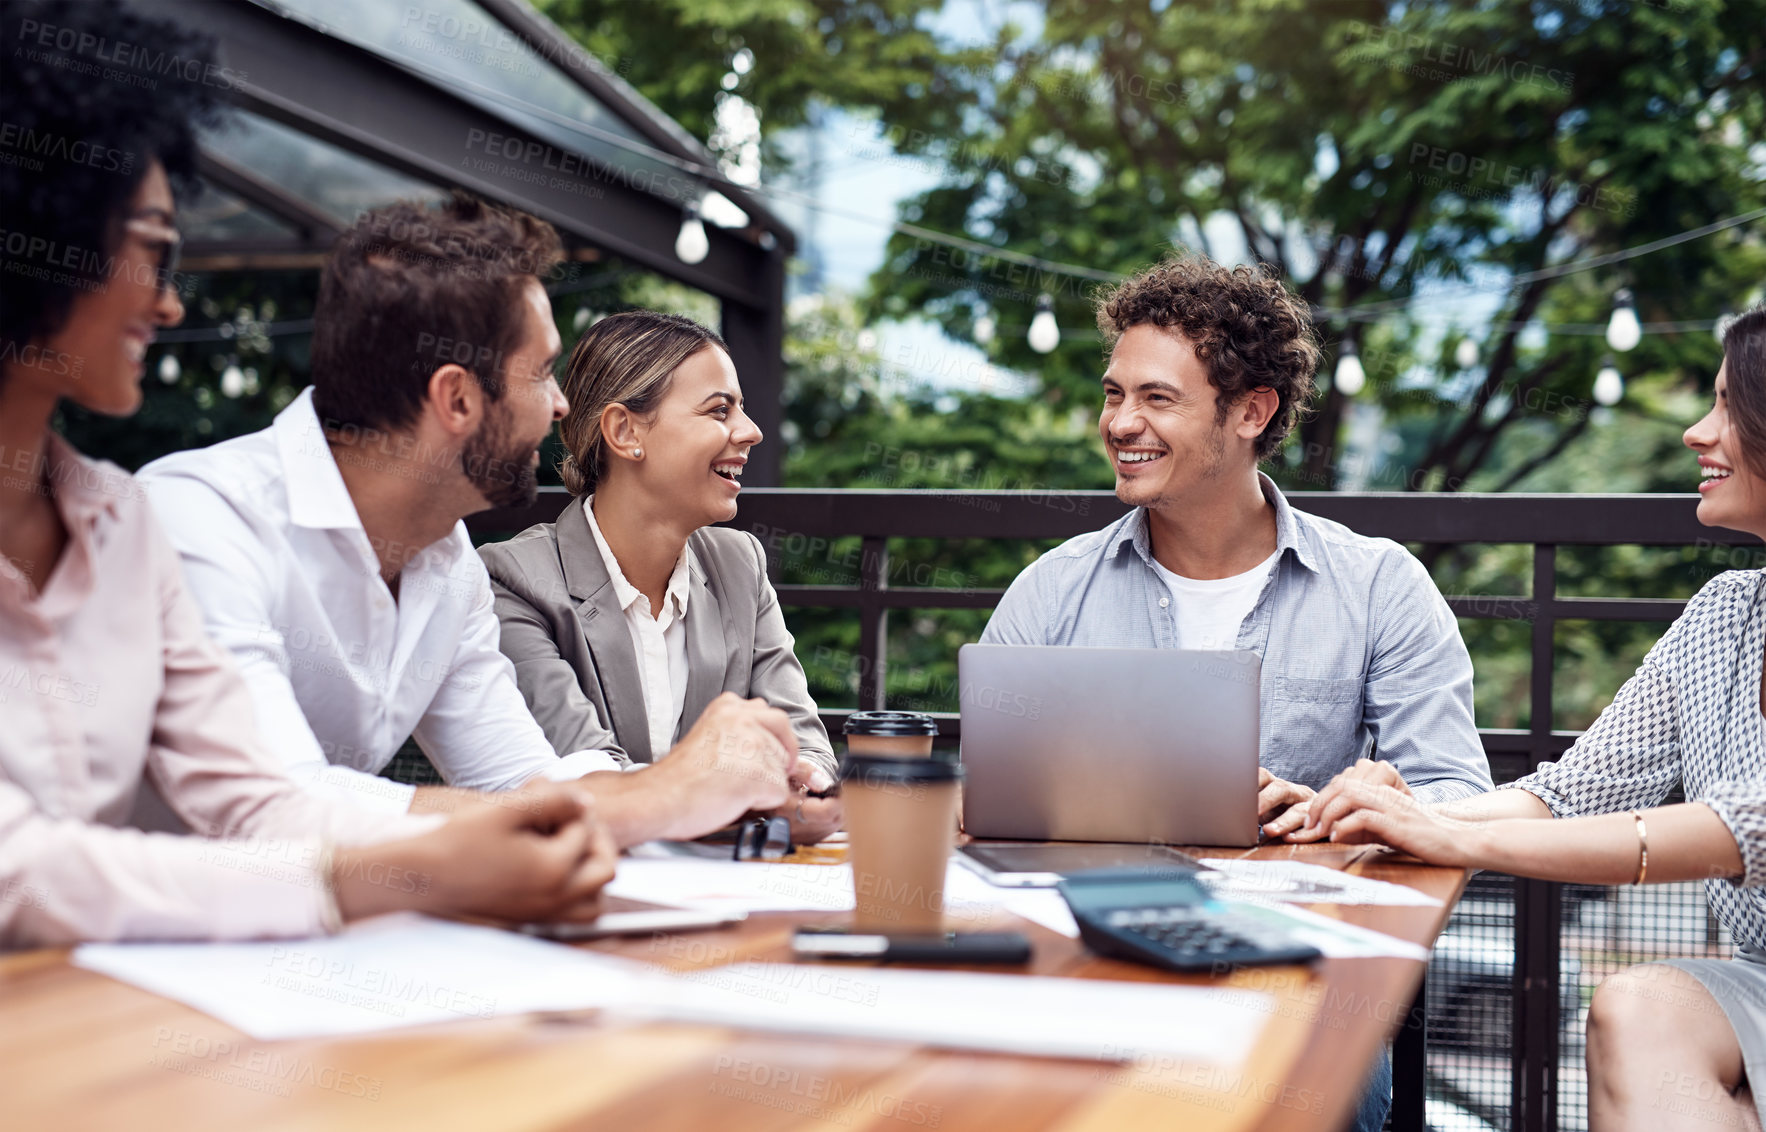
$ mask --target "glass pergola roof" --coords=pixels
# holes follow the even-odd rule
[[[249,111],[234,111],[230,124],[202,139],[208,151],[230,159],[298,197],[335,219],[339,228],[347,227],[360,212],[406,198],[430,202],[446,196],[441,189]]]
[[[635,190],[683,205],[697,201],[708,222],[741,229],[751,222],[749,215],[711,186],[683,170],[681,161],[659,151],[638,128],[473,0],[426,0],[422,6],[358,0],[255,0],[259,4],[326,35],[371,52],[561,150],[586,156]],[[203,137],[204,149],[301,202],[307,220],[322,214],[334,231],[347,227],[360,212],[399,199],[436,200],[444,190],[261,115],[236,108],[227,125]],[[290,249],[321,250],[302,240],[302,217],[278,216],[275,202],[210,184],[199,201],[190,202],[184,217],[191,254],[246,241],[259,245],[285,238]],[[558,52],[582,50],[565,40]]]
[[[463,98],[557,146],[591,157],[609,168],[621,170],[646,191],[683,203],[703,190],[674,163],[658,159],[643,134],[471,0],[426,0],[422,6],[386,2],[364,3],[359,0],[280,0],[277,8],[327,34],[365,48],[414,71]]]

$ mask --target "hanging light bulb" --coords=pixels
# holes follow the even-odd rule
[[[1469,369],[1475,366],[1480,358],[1477,343],[1469,336],[1461,339],[1456,347],[1454,356],[1457,366],[1462,369]]]
[[[238,399],[245,391],[246,380],[243,371],[235,364],[230,363],[222,373],[220,381],[220,389],[223,395],[230,399]]]
[[[1334,376],[1334,383],[1338,391],[1345,397],[1351,398],[1357,395],[1365,386],[1365,370],[1359,358],[1357,348],[1353,340],[1344,340],[1342,346]]]
[[[675,246],[675,253],[682,262],[691,265],[700,264],[709,253],[709,241],[697,205],[690,204],[685,211]]]
[[[1041,354],[1048,354],[1058,346],[1060,339],[1060,331],[1054,315],[1052,296],[1045,293],[1037,299],[1037,311],[1030,324],[1027,337],[1028,343],[1032,349]]]
[[[1635,308],[1632,292],[1627,288],[1621,288],[1614,294],[1614,305],[1606,331],[1606,341],[1614,351],[1626,352],[1636,347],[1641,340],[1642,332]]]
[[[161,382],[167,385],[175,384],[181,376],[181,365],[177,357],[169,352],[162,356],[157,368],[157,374]]]
[[[572,326],[575,331],[580,332],[588,325],[591,315],[589,308],[585,305],[578,307],[572,318]]]
[[[990,344],[996,335],[996,326],[993,318],[984,312],[975,321],[973,329],[973,339],[979,345],[984,347]]]
[[[1612,406],[1620,401],[1624,394],[1624,380],[1611,354],[1604,356],[1593,386],[1593,398],[1600,406]]]

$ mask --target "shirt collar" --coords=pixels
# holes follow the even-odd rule
[[[627,611],[642,594],[626,578],[604,537],[595,518],[592,508],[593,494],[583,498],[582,511],[611,582],[622,611]],[[690,590],[689,579],[688,554],[684,551],[677,560],[666,587],[664,601],[672,611],[671,620],[678,620],[685,615]]]
[[[288,499],[290,521],[297,526],[318,529],[362,529],[360,518],[333,456],[324,430],[312,402],[313,387],[308,386],[275,419],[273,426]]]
[[[1298,564],[1315,573],[1320,572],[1316,556],[1301,535],[1300,526],[1296,514],[1272,479],[1262,472],[1257,471],[1259,486],[1264,496],[1273,506],[1276,514],[1277,554],[1291,550]],[[1137,507],[1119,521],[1105,551],[1106,561],[1115,558],[1123,544],[1132,545],[1143,561],[1149,563],[1153,562],[1146,507]]]
[[[44,454],[46,471],[57,506],[69,528],[88,528],[101,517],[118,518],[120,503],[125,499],[145,499],[144,492],[132,476],[109,464],[85,458],[68,442],[58,434],[49,432]]]

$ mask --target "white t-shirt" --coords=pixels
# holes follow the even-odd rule
[[[1177,575],[1155,561],[1153,566],[1172,594],[1178,647],[1185,649],[1230,650],[1235,648],[1242,621],[1253,608],[1280,553],[1280,549],[1247,572],[1221,579],[1197,580]]]

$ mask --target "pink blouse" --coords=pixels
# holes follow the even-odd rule
[[[322,840],[359,845],[433,829],[433,819],[389,816],[314,797],[291,782],[260,748],[248,695],[229,658],[205,634],[199,610],[185,590],[179,563],[133,477],[109,464],[84,459],[59,437],[51,437],[45,457],[56,504],[70,535],[65,549],[39,594],[14,564],[0,556],[0,946],[34,946],[113,939],[225,939],[306,935],[321,931],[321,889],[316,869]],[[146,776],[199,838],[123,829]],[[5,468],[0,473],[36,477],[40,469]]]

